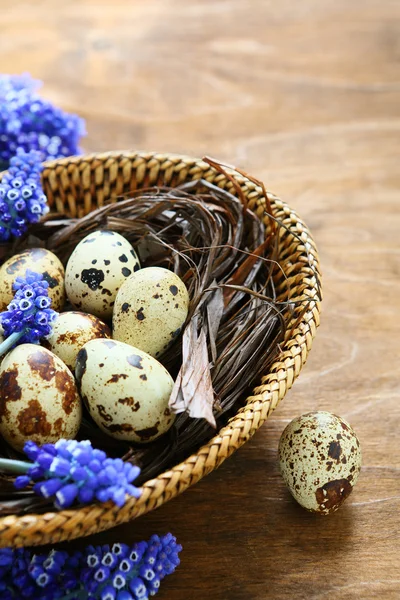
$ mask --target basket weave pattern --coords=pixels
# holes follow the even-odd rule
[[[251,437],[277,406],[298,376],[306,360],[319,322],[320,278],[317,250],[308,229],[292,209],[272,194],[268,193],[274,215],[284,226],[281,230],[279,245],[279,261],[283,272],[274,282],[282,300],[291,299],[295,310],[281,352],[267,374],[261,374],[261,383],[247,399],[244,407],[207,443],[183,462],[144,484],[142,495],[138,500],[129,499],[121,510],[112,504],[95,504],[82,508],[36,515],[12,516],[0,517],[0,546],[26,546],[53,543],[93,534],[133,519],[156,508],[182,492],[216,468]],[[231,181],[202,161],[182,156],[132,152],[114,152],[59,160],[46,163],[43,175],[44,188],[52,209],[76,217],[82,216],[125,193],[144,187],[165,185],[173,187],[184,182],[202,178],[234,194],[235,189]],[[261,188],[243,176],[232,172],[243,192],[249,207],[269,224],[269,220],[265,213],[265,203]],[[297,318],[304,306],[304,302],[308,302],[307,310],[298,322]]]

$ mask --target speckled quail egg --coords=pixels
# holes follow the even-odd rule
[[[147,267],[130,276],[121,287],[116,298],[113,315],[113,338],[139,348],[153,356],[158,357],[163,353],[180,333],[187,317],[189,306],[189,297],[187,289],[183,282],[174,272],[158,267]]]
[[[140,269],[140,263],[135,251],[129,242],[121,235],[112,231],[102,230],[93,232],[87,236],[77,245],[69,259],[66,269],[66,292],[69,300],[75,308],[88,312],[105,319],[111,318],[115,299],[118,291],[125,280],[134,272]]]
[[[75,437],[80,427],[82,412],[81,403],[73,375],[62,361],[47,349],[33,344],[21,344],[5,356],[0,368],[0,433],[9,444],[17,450],[22,450],[25,442],[31,440],[39,444],[52,443],[61,438],[71,439]]]
[[[141,350],[121,342],[102,339],[96,339],[87,343],[79,352],[76,365],[76,376],[82,397],[93,419],[104,432],[117,439],[140,443],[150,442],[166,432],[172,425],[175,417],[168,408],[168,403],[174,382],[167,370],[155,359]]]
[[[279,457],[281,473],[291,493],[301,506],[310,511],[326,515],[335,511],[351,493],[361,469],[361,453],[359,441],[354,431],[346,421],[332,413],[321,411],[305,414],[296,418],[288,425],[282,434],[279,445]]]
[[[65,300],[64,275],[64,268],[58,257],[48,250],[41,248],[32,248],[15,255],[4,263],[0,268],[0,312],[5,310],[14,297],[13,284],[17,277],[24,277],[28,269],[43,274],[44,278],[49,284],[48,292],[52,302],[51,308],[59,312],[63,308]]]
[[[52,326],[52,333],[41,343],[59,357],[74,373],[75,370],[76,358],[79,351],[88,341],[98,338],[111,338],[111,332],[108,326],[95,316],[85,313],[72,311],[61,313]]]

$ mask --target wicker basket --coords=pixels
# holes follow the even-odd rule
[[[145,483],[140,500],[130,499],[121,510],[111,503],[90,505],[80,509],[19,516],[7,516],[0,519],[0,546],[27,546],[59,542],[93,534],[133,519],[160,506],[185,490],[217,467],[252,436],[268,417],[291,387],[306,360],[319,322],[320,280],[317,250],[307,227],[287,205],[272,194],[268,194],[275,216],[285,225],[280,236],[279,258],[285,277],[274,283],[286,301],[290,283],[290,299],[298,303],[308,301],[308,309],[296,325],[296,308],[281,353],[268,373],[260,373],[260,384],[233,418],[207,443],[183,462]],[[174,155],[132,152],[114,152],[59,160],[46,163],[43,175],[44,188],[51,206],[60,212],[66,212],[72,217],[85,215],[109,199],[139,188],[157,185],[175,186],[182,182],[203,178],[235,194],[234,187],[227,177],[200,160]],[[241,187],[249,205],[260,217],[264,217],[265,201],[260,188],[244,176],[234,173],[234,177]]]

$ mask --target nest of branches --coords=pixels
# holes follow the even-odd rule
[[[290,293],[282,300],[282,288],[277,295],[274,283],[277,271],[281,270],[278,260],[278,245],[281,225],[271,214],[268,198],[264,218],[260,218],[237,197],[203,180],[198,180],[172,188],[148,188],[104,206],[79,219],[68,219],[58,214],[50,214],[46,221],[33,229],[29,238],[14,251],[39,244],[54,252],[65,265],[77,244],[89,233],[99,229],[108,229],[118,232],[128,239],[138,252],[142,266],[161,266],[174,271],[186,284],[190,297],[189,314],[183,333],[160,359],[176,381],[169,405],[178,415],[174,424],[166,435],[147,445],[137,446],[115,440],[102,433],[86,413],[79,437],[91,440],[94,446],[105,450],[112,456],[119,456],[141,466],[141,482],[157,475],[188,456],[214,435],[216,428],[222,427],[237,410],[276,357],[285,336],[287,324],[293,317],[293,306],[289,301]],[[0,479],[0,514],[48,510],[49,502],[30,491],[15,491],[11,476]],[[3,443],[0,447],[0,454],[15,458],[15,453]]]

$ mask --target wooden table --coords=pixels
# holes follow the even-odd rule
[[[46,82],[42,94],[87,119],[88,136],[83,145],[87,151],[134,148],[212,155],[245,168],[291,204],[308,223],[319,245],[324,277],[323,320],[307,367],[281,406],[250,443],[196,487],[154,513],[90,540],[94,542],[139,540],[155,532],[173,531],[184,546],[180,570],[165,582],[158,598],[202,600],[327,599],[398,599],[400,595],[400,342],[400,199],[399,195],[400,113],[400,3],[396,0],[165,0],[70,0],[62,4],[51,0],[1,2],[1,71],[30,73]],[[364,466],[356,489],[341,511],[328,518],[318,518],[303,511],[290,497],[278,473],[276,452],[281,431],[294,416],[315,409],[328,409],[351,421],[362,442]]]

